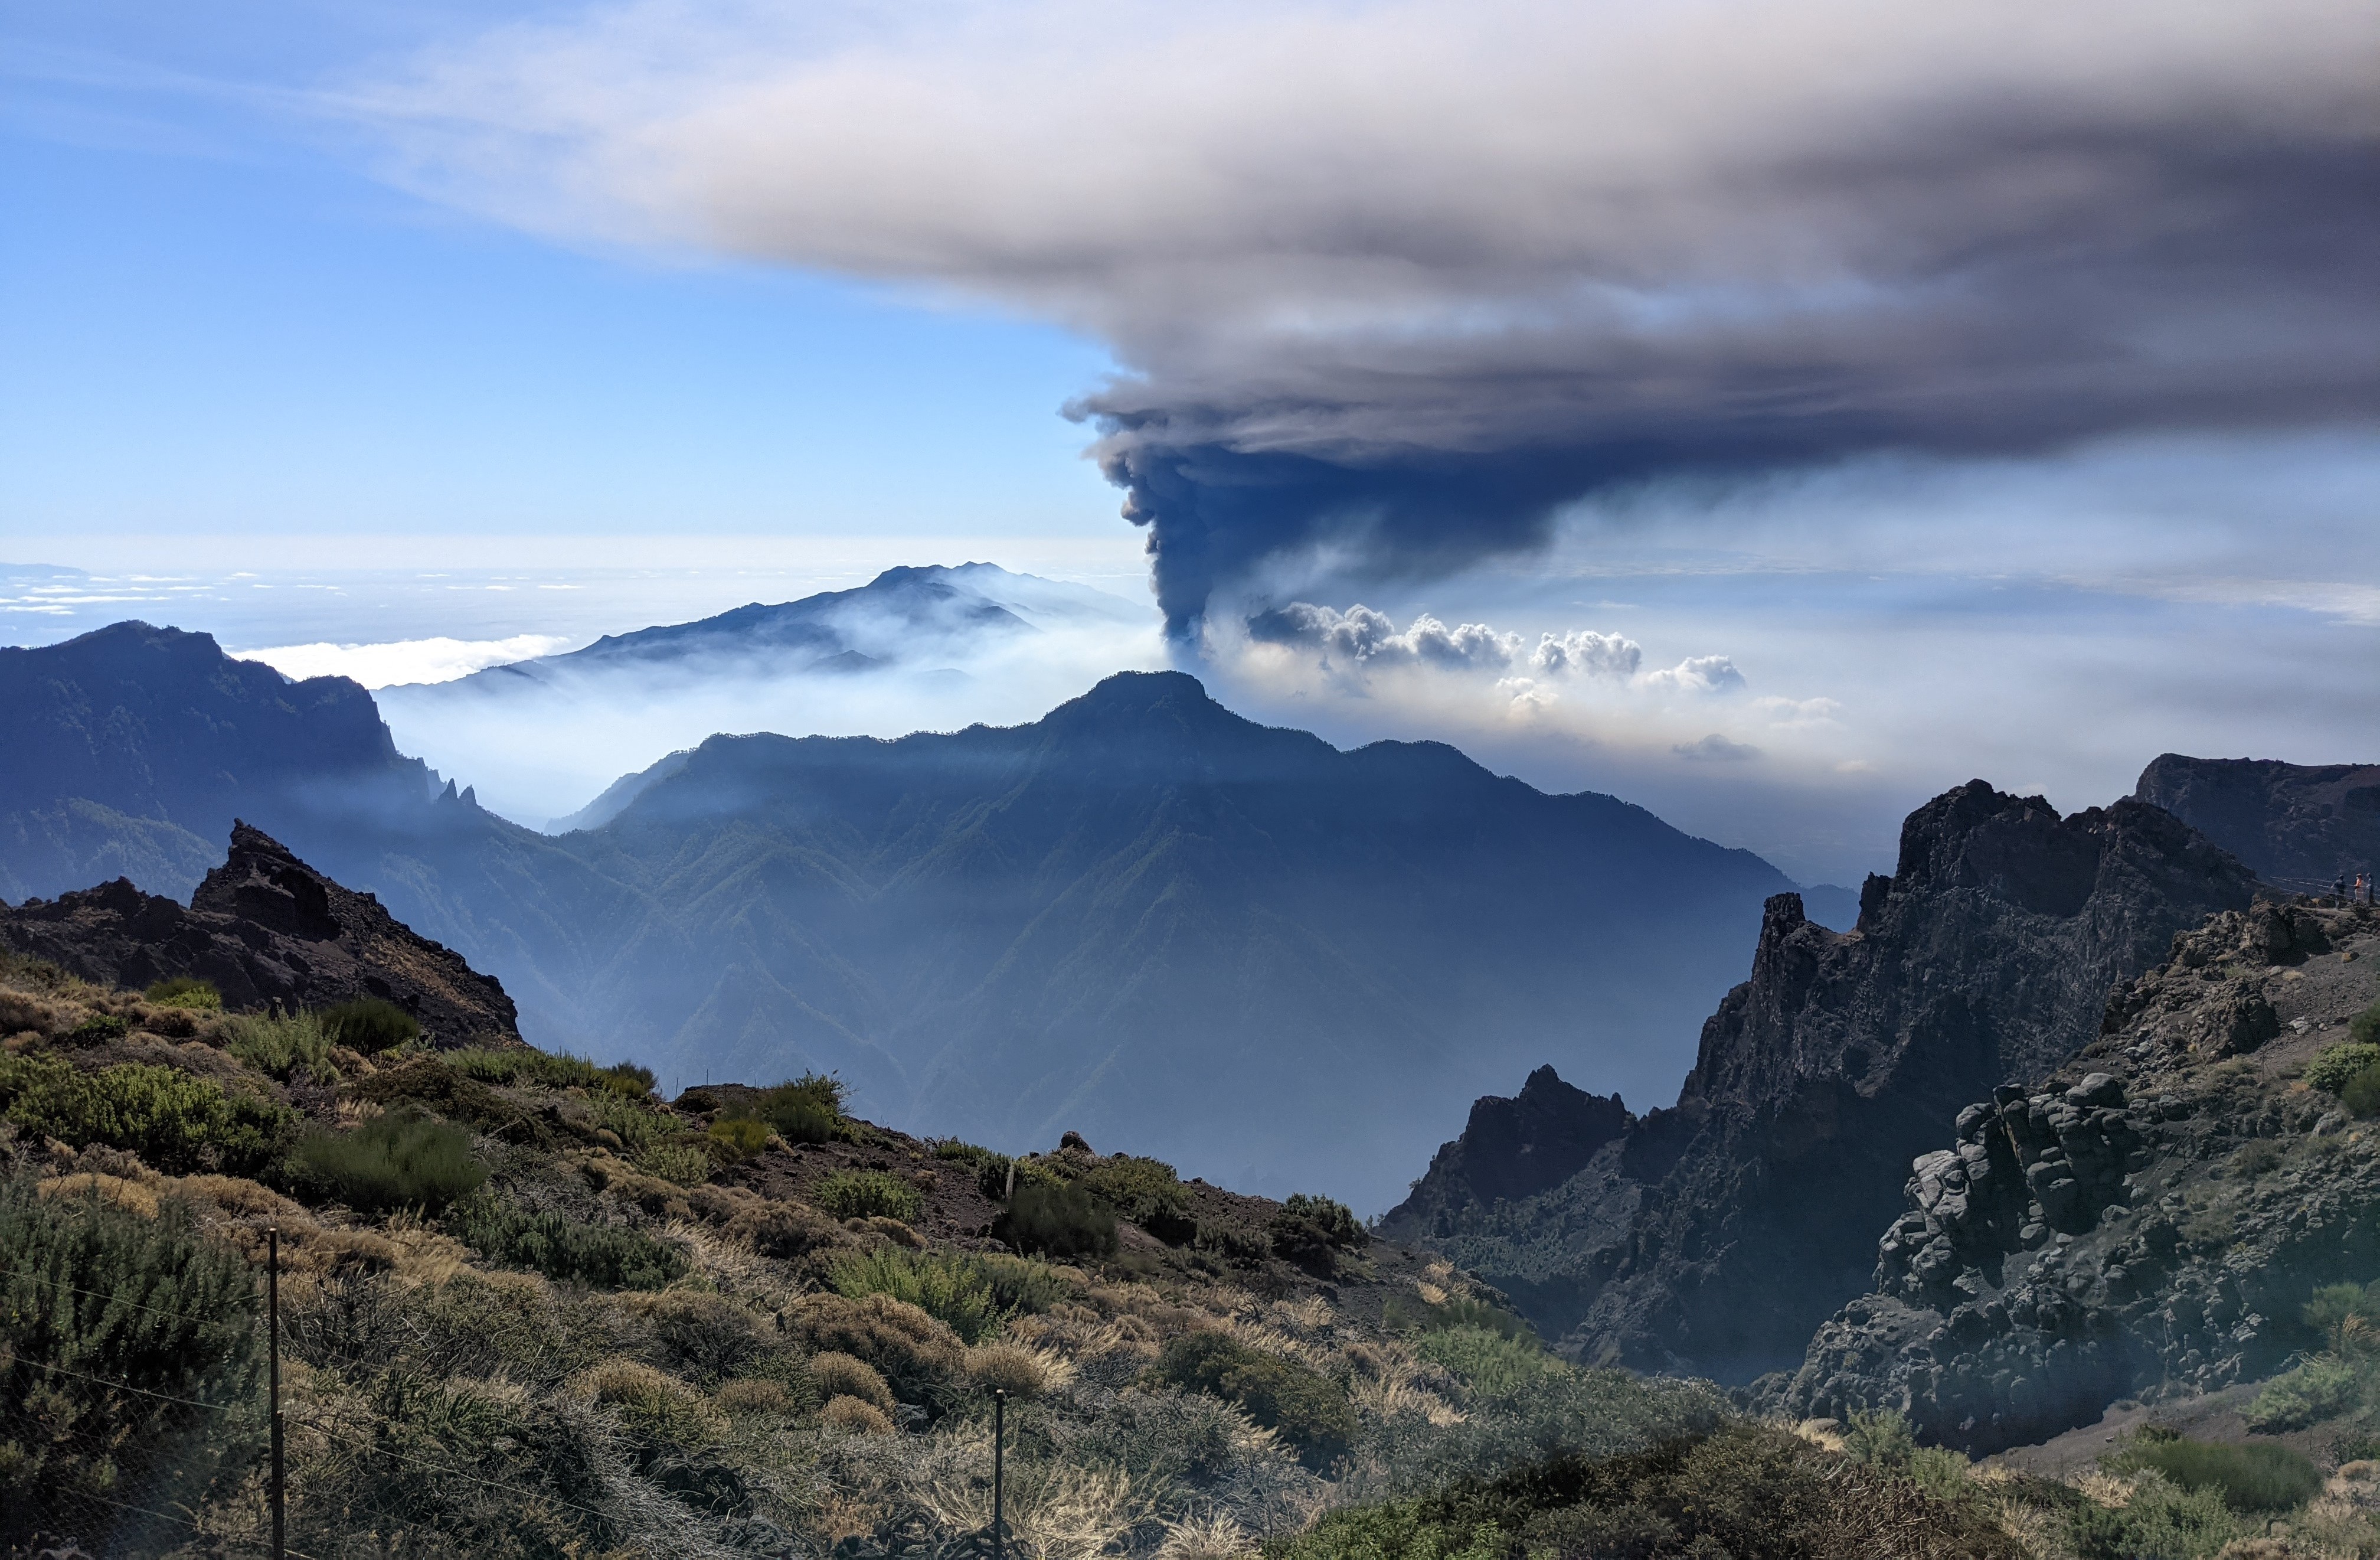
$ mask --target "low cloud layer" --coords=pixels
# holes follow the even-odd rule
[[[2367,197],[2380,120],[2369,85],[2380,13],[2360,0],[2276,0],[2264,6],[1828,0],[1785,7],[1732,0],[1656,6],[1501,0],[1206,6],[930,4],[892,11],[645,1],[494,33],[341,101],[389,134],[403,179],[534,228],[824,269],[1033,313],[1108,341],[1123,370],[1078,403],[1133,520],[1149,527],[1161,604],[1178,629],[1199,618],[1215,589],[1304,559],[1390,579],[1537,545],[1570,502],[1654,477],[1760,473],[1892,450],[1953,457],[2043,452],[2107,434],[2365,422],[2380,411],[2380,209]]]

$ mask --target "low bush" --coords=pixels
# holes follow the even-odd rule
[[[1276,1430],[1309,1466],[1324,1467],[1344,1451],[1355,1431],[1355,1420],[1346,1395],[1337,1383],[1295,1362],[1257,1351],[1220,1332],[1202,1330],[1171,1339],[1148,1372],[1153,1381],[1186,1391],[1199,1391],[1238,1405],[1257,1423]]]
[[[821,1410],[820,1417],[823,1425],[849,1434],[878,1436],[894,1434],[895,1427],[890,1417],[875,1406],[848,1395],[831,1397]]]
[[[375,1072],[348,1086],[355,1097],[395,1109],[410,1104],[508,1142],[526,1146],[551,1147],[553,1135],[533,1112],[454,1067],[443,1055],[423,1054]]]
[[[225,1048],[238,1059],[277,1079],[286,1080],[302,1066],[309,1077],[319,1082],[336,1081],[340,1072],[329,1059],[334,1041],[317,1015],[302,1011],[292,1014],[243,1015],[232,1021]]]
[[[2352,1077],[2367,1068],[2380,1064],[2380,1043],[2355,1041],[2337,1043],[2325,1048],[2306,1068],[2305,1079],[2312,1087],[2334,1095],[2339,1094]]]
[[[613,1095],[632,1100],[647,1099],[656,1078],[650,1069],[625,1061],[606,1067],[567,1053],[547,1053],[526,1046],[467,1047],[443,1054],[447,1065],[480,1081],[504,1085],[526,1083],[556,1089],[580,1088],[594,1095]]]
[[[2363,1068],[2349,1079],[2339,1093],[2340,1103],[2355,1116],[2365,1117],[2380,1115],[2380,1063]]]
[[[2301,1505],[2321,1489],[2323,1479],[2315,1465],[2306,1456],[2278,1444],[2234,1444],[2202,1442],[2179,1436],[2142,1439],[2109,1461],[2112,1466],[2127,1471],[2153,1469],[2184,1492],[2214,1491],[2230,1509],[2240,1512],[2277,1512]]]
[[[816,1355],[808,1362],[810,1378],[822,1397],[850,1396],[870,1404],[888,1413],[896,1408],[896,1399],[882,1375],[872,1366],[849,1354],[832,1350]]]
[[[686,1273],[686,1258],[674,1247],[633,1227],[582,1223],[552,1212],[533,1213],[480,1191],[455,1200],[443,1222],[446,1230],[498,1264],[534,1271],[557,1283],[580,1285],[598,1289],[657,1290]]]
[[[952,1328],[963,1342],[973,1345],[998,1332],[1009,1313],[1000,1303],[981,1260],[963,1253],[927,1253],[907,1249],[880,1248],[838,1259],[830,1269],[830,1283],[838,1293],[854,1299],[868,1294],[884,1294],[916,1306]]]
[[[595,1126],[618,1137],[623,1149],[633,1156],[678,1133],[679,1124],[652,1108],[648,1099],[608,1092],[595,1097],[592,1112]]]
[[[1194,1241],[1198,1226],[1190,1213],[1191,1197],[1172,1166],[1152,1158],[1135,1158],[1119,1154],[1102,1161],[1075,1179],[1076,1184],[1118,1212],[1119,1215],[1169,1244],[1179,1246]]]
[[[1271,1253],[1271,1242],[1263,1233],[1225,1223],[1202,1222],[1198,1225],[1193,1243],[1195,1249],[1235,1265],[1251,1266],[1263,1262]]]
[[[1517,1314],[1469,1296],[1454,1295],[1436,1305],[1415,1298],[1391,1297],[1384,1307],[1384,1327],[1395,1332],[1471,1328],[1490,1332],[1503,1337],[1543,1347],[1532,1324]]]
[[[992,1225],[992,1235],[1021,1252],[1062,1259],[1111,1256],[1118,1248],[1115,1211],[1077,1185],[1019,1181],[1015,1193]]]
[[[1490,1399],[1508,1395],[1540,1376],[1567,1368],[1536,1342],[1470,1325],[1427,1331],[1414,1342],[1415,1354],[1451,1371],[1474,1393]]]
[[[2159,1477],[2142,1481],[2120,1506],[2107,1507],[2087,1503],[2070,1513],[2067,1535],[2078,1560],[2205,1560],[2251,1530],[2213,1489],[2187,1491]]]
[[[96,1046],[124,1039],[129,1032],[130,1026],[127,1019],[116,1015],[102,1013],[87,1017],[61,1037],[64,1043],[76,1047]]]
[[[2380,1002],[2376,1002],[2350,1020],[2350,1043],[2380,1044]]]
[[[318,1017],[323,1028],[340,1044],[366,1054],[375,1054],[419,1041],[422,1030],[418,1020],[397,1005],[377,997],[362,997],[333,1005],[321,1010]]]
[[[278,1160],[297,1127],[297,1113],[167,1066],[131,1063],[86,1072],[57,1057],[0,1055],[0,1114],[29,1131],[58,1139],[78,1147],[96,1143],[134,1152],[153,1168],[172,1175],[211,1170],[250,1177]]]
[[[835,1171],[820,1180],[811,1193],[819,1208],[836,1219],[886,1217],[911,1224],[920,1216],[923,1205],[922,1194],[915,1187],[883,1171]]]
[[[1876,1555],[1923,1553],[1980,1560],[2017,1560],[2024,1552],[1985,1512],[1937,1500],[1888,1471],[1849,1464],[1776,1427],[1740,1421],[1617,1456],[1560,1456],[1524,1465],[1493,1479],[1461,1481],[1427,1497],[1326,1513],[1304,1533],[1269,1551],[1282,1560],[1504,1560],[1515,1554],[1667,1560],[1708,1556],[1774,1556],[1780,1560],[1870,1560]]]
[[[768,1125],[755,1118],[738,1117],[715,1121],[707,1131],[710,1152],[723,1164],[735,1164],[753,1157],[762,1152],[772,1134]]]
[[[1015,1189],[1029,1186],[1056,1186],[1067,1184],[1064,1177],[1052,1171],[1044,1160],[1031,1156],[1014,1158],[990,1151],[978,1151],[981,1157],[973,1160],[977,1169],[977,1186],[983,1196],[995,1202],[1005,1202]]]
[[[261,1415],[254,1412],[261,1358],[256,1279],[237,1254],[202,1239],[179,1204],[169,1202],[153,1221],[91,1195],[41,1198],[29,1176],[0,1182],[0,1553],[22,1553],[32,1533],[72,1531],[98,1553],[163,1553],[172,1542],[140,1531],[140,1515],[111,1504],[138,1490],[132,1504],[166,1510],[193,1506],[221,1477],[237,1472],[259,1449]]]
[[[950,1329],[917,1307],[880,1293],[853,1298],[832,1293],[805,1297],[788,1315],[788,1328],[818,1353],[844,1353],[873,1366],[903,1400],[920,1401],[929,1393],[962,1375],[965,1347]]]
[[[381,1213],[402,1208],[435,1214],[484,1183],[488,1170],[471,1152],[469,1134],[452,1125],[404,1113],[389,1113],[348,1132],[318,1134],[302,1141],[291,1158],[303,1177],[350,1208],[364,1213]]]
[[[847,1134],[847,1123],[843,1112],[845,1086],[832,1075],[809,1073],[764,1091],[750,1106],[755,1116],[768,1124],[790,1143],[817,1143],[839,1140]]]
[[[2357,1374],[2347,1363],[2335,1358],[2316,1357],[2273,1379],[2258,1394],[2242,1416],[2249,1429],[2255,1433],[2274,1434],[2303,1429],[2350,1411],[2362,1399]]]
[[[968,1380],[980,1389],[1003,1392],[1012,1398],[1028,1399],[1040,1395],[1050,1385],[1050,1372],[1041,1357],[1029,1349],[1013,1344],[990,1343],[967,1350],[965,1368]]]
[[[181,976],[160,981],[148,987],[143,994],[152,1005],[206,1011],[220,1011],[223,1006],[222,994],[212,982],[194,977]]]
[[[1005,1311],[1038,1315],[1077,1295],[1077,1286],[1043,1261],[1000,1253],[985,1253],[973,1259],[989,1280],[996,1304]]]
[[[1325,1275],[1333,1268],[1338,1253],[1360,1248],[1369,1237],[1349,1209],[1327,1197],[1293,1194],[1267,1224],[1267,1234],[1275,1254],[1296,1265]]]
[[[845,1238],[841,1228],[806,1205],[771,1201],[736,1213],[724,1231],[730,1238],[743,1241],[762,1256],[789,1261],[801,1259],[820,1249],[838,1245]]]
[[[657,1142],[634,1155],[635,1167],[646,1175],[683,1187],[697,1187],[707,1180],[717,1166],[706,1135],[688,1141],[676,1140]]]
[[[2344,1284],[2321,1286],[2313,1293],[2302,1313],[2306,1324],[2323,1334],[2333,1350],[2340,1354],[2366,1351],[2380,1344],[2380,1281],[2369,1286]]]

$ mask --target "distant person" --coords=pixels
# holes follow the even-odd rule
[[[2334,878],[2333,890],[2333,898],[2335,903],[2344,905],[2347,901],[2347,881],[2343,872]]]

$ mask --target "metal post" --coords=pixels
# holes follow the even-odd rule
[[[993,1542],[993,1560],[1004,1560],[1004,1390],[995,1388],[993,1394],[995,1415]]]
[[[273,1560],[285,1560],[285,1443],[280,1385],[280,1340],[278,1309],[278,1226],[268,1228],[268,1299],[270,1350],[269,1364],[271,1554]]]

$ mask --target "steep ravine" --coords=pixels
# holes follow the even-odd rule
[[[1914,1162],[1902,1213],[1882,1235],[1871,1292],[1843,1307],[1819,1329],[1798,1370],[1759,1383],[1754,1401],[1801,1417],[1885,1408],[1908,1414],[1923,1435],[1979,1453],[2035,1441],[2092,1420],[2117,1400],[2162,1401],[2256,1379],[2278,1368],[2293,1350],[2319,1345],[2299,1319],[2313,1288],[2380,1274],[2380,1136],[2301,1079],[2304,1066],[2380,995],[2380,913],[2262,903],[2176,938],[2168,961],[2119,989],[2107,1006],[2104,1035],[2039,1085],[2002,1088],[1960,1111],[1952,1130]]]
[[[1894,1217],[1910,1158],[1939,1141],[1962,1105],[2008,1079],[2040,1078],[2094,1038],[2109,986],[2164,957],[2174,933],[2249,902],[2252,879],[2240,863],[2161,810],[2131,801],[2063,818],[2043,799],[2006,796],[1978,780],[1937,798],[1906,820],[1896,874],[1867,880],[1857,929],[1840,935],[1806,920],[1796,895],[1770,899],[1752,970],[1703,1028],[1698,1059],[1675,1104],[1609,1130],[1600,1113],[1484,1109],[1381,1226],[1391,1237],[1426,1243],[1503,1289],[1569,1351],[1588,1359],[1741,1381],[1799,1359],[1814,1328],[1867,1283],[1876,1230]],[[1501,1190],[1470,1167],[1513,1162],[1515,1145],[1490,1140],[1520,1120],[1531,1123],[1528,1163],[1583,1164],[1554,1185]]]

